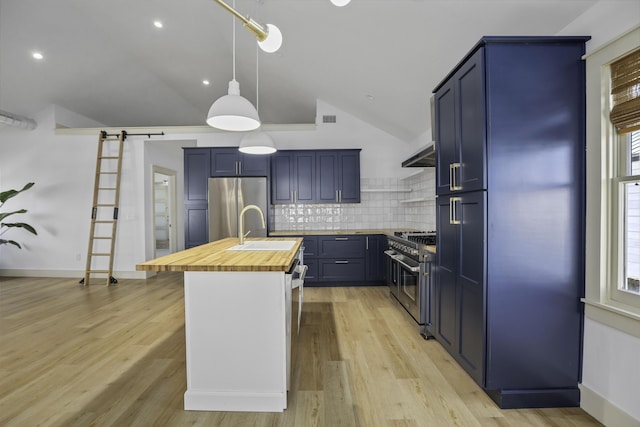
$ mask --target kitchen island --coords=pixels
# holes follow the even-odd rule
[[[247,239],[246,248],[257,242],[292,241],[291,249],[284,250],[242,250],[236,238],[228,238],[138,264],[136,270],[151,271],[184,271],[187,389],[184,396],[184,409],[210,411],[251,411],[280,412],[287,408],[287,392],[290,367],[291,287],[290,273],[299,256],[302,238],[281,238]]]

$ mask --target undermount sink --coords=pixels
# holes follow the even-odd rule
[[[292,249],[296,243],[296,241],[288,240],[277,240],[275,241],[247,241],[242,245],[236,245],[229,248],[226,250],[235,251],[254,251],[258,250],[263,251],[288,251]]]

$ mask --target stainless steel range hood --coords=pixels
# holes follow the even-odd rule
[[[406,160],[402,162],[402,167],[436,167],[436,159],[435,144],[430,145],[421,149],[416,153],[410,157]]]

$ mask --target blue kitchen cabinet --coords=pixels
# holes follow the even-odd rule
[[[486,150],[484,126],[485,121],[484,88],[484,48],[480,47],[435,94],[436,144],[437,159],[436,176],[436,194],[444,194],[457,191],[472,191],[486,188]]]
[[[434,283],[434,332],[439,342],[501,408],[577,406],[580,401],[578,382],[580,377],[582,337],[582,308],[580,300],[584,293],[585,165],[585,72],[582,57],[587,37],[484,37],[434,90],[435,126],[437,161],[436,179],[438,196],[436,201],[437,249]]]
[[[303,254],[304,264],[307,265],[307,272],[305,278],[305,282],[313,283],[318,281],[318,263],[317,259],[318,255],[318,241],[317,236],[307,236],[302,236],[304,249]]]
[[[483,384],[484,366],[484,320],[483,315],[484,287],[486,280],[484,241],[486,221],[486,192],[481,191],[460,194],[455,196],[447,195],[437,197],[437,240],[438,273],[434,279],[435,317],[435,336],[477,383]]]
[[[271,199],[273,204],[313,203],[316,201],[314,184],[315,168],[315,152],[308,150],[284,150],[273,154],[271,160]]]
[[[285,204],[356,203],[360,203],[360,169],[359,156],[360,150],[355,149],[347,150],[285,150],[279,151],[272,156],[271,161],[272,190],[271,198],[273,204]]]
[[[384,285],[385,271],[384,257],[387,241],[386,236],[382,235],[303,235],[304,262],[308,267],[305,282],[312,286],[327,286],[346,285],[350,286],[367,285]]]
[[[355,282],[351,284],[363,283],[365,279],[365,236],[361,235],[329,235],[327,236],[318,236],[318,268],[319,280],[323,282]]]
[[[270,179],[269,156],[250,155],[239,152],[237,147],[224,147],[220,148],[204,147],[190,147],[184,149],[184,167],[185,185],[184,189],[185,223],[185,249],[209,242],[208,223],[208,181],[210,177],[250,176],[264,176]]]
[[[387,237],[384,235],[367,235],[365,238],[365,280],[370,283],[373,282],[382,282],[383,285],[386,278],[386,257],[384,252],[387,248]]]
[[[364,282],[365,276],[365,270],[364,259],[360,258],[336,258],[322,259],[322,258],[318,260],[318,266],[319,276],[323,282],[355,282],[352,285]]]
[[[210,166],[210,155],[209,150],[203,150],[196,148],[184,148],[184,165],[185,187],[184,191],[186,203],[193,203],[202,202],[206,203],[208,199],[208,182]]]
[[[208,223],[208,205],[206,204],[185,204],[185,247],[186,249],[204,244],[209,242]]]
[[[360,150],[320,150],[316,152],[317,174],[316,183],[317,203],[360,203],[360,173],[359,156]]]
[[[185,180],[184,195],[185,247],[188,248],[200,245],[208,242],[208,181],[210,169],[210,153],[208,149],[205,150],[197,148],[184,148],[184,174]]]
[[[233,176],[252,177],[260,177],[262,176],[269,177],[270,164],[268,155],[260,155],[246,154],[239,151],[237,147],[223,147],[221,148],[211,148],[211,177],[229,177]]]

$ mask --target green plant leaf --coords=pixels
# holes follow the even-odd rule
[[[31,188],[34,184],[35,183],[31,182],[25,185],[22,189],[18,190],[13,190],[13,189],[2,192],[0,192],[0,203],[4,203],[9,199],[16,196],[18,194]]]
[[[30,232],[35,235],[37,235],[37,233],[35,229],[30,225],[25,223],[2,223],[1,225],[5,227],[9,227],[22,228]]]
[[[20,250],[21,248],[21,246],[16,242],[12,240],[8,240],[0,239],[0,245],[9,244],[10,244],[17,246]]]
[[[0,221],[14,214],[22,214],[27,212],[27,210],[25,209],[22,209],[12,212],[0,213]]]

